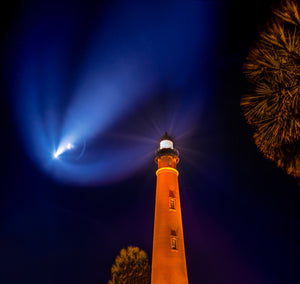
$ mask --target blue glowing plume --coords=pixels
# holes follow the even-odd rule
[[[137,169],[151,158],[161,136],[166,130],[177,136],[192,127],[199,114],[199,107],[203,105],[207,94],[207,76],[203,75],[216,37],[215,21],[213,17],[218,7],[218,2],[198,1],[173,1],[161,3],[138,1],[125,1],[104,6],[87,6],[83,8],[75,4],[71,7],[38,1],[25,11],[17,26],[14,39],[19,45],[11,49],[11,58],[14,58],[11,79],[13,94],[13,103],[21,132],[28,154],[46,172],[58,180],[82,184],[105,182],[128,175]]]

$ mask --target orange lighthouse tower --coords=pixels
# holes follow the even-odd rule
[[[159,148],[156,152],[155,161],[158,165],[158,169],[156,172],[157,177],[156,196],[155,208],[154,231],[153,242],[152,263],[151,284],[188,284],[183,231],[181,209],[178,182],[178,173],[176,166],[179,161],[179,153],[173,146],[173,141],[167,133],[161,139]]]

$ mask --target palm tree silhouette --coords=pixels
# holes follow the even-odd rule
[[[296,0],[283,0],[278,8],[273,9],[274,16],[267,24],[265,30],[261,31],[258,40],[250,50],[244,66],[244,72],[247,78],[252,85],[252,90],[250,94],[245,94],[241,100],[241,104],[246,120],[254,128],[254,142],[265,157],[273,161],[290,175],[300,178],[300,14],[299,5]]]

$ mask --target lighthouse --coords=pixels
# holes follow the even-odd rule
[[[155,157],[155,161],[158,166],[156,173],[157,179],[155,208],[154,229],[153,240],[152,263],[151,280],[151,284],[188,284],[183,230],[178,178],[179,173],[176,168],[179,161],[179,153],[174,147],[174,143],[171,137],[166,132],[160,142],[159,148],[156,152]]]

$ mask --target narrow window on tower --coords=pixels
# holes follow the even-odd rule
[[[171,211],[175,211],[176,209],[175,204],[175,199],[176,201],[175,196],[175,195],[173,190],[170,190],[169,193],[169,210]]]
[[[171,238],[171,249],[173,250],[177,250],[177,242],[176,238],[172,237],[174,238]]]
[[[169,209],[172,211],[176,211],[175,202],[176,199],[171,197],[169,199]]]
[[[178,247],[177,249],[177,234],[176,230],[171,230],[170,235],[170,245],[172,250],[177,251]]]
[[[175,210],[175,198],[170,198],[170,210]]]
[[[172,159],[170,157],[168,160],[168,165],[171,166],[172,166]]]

